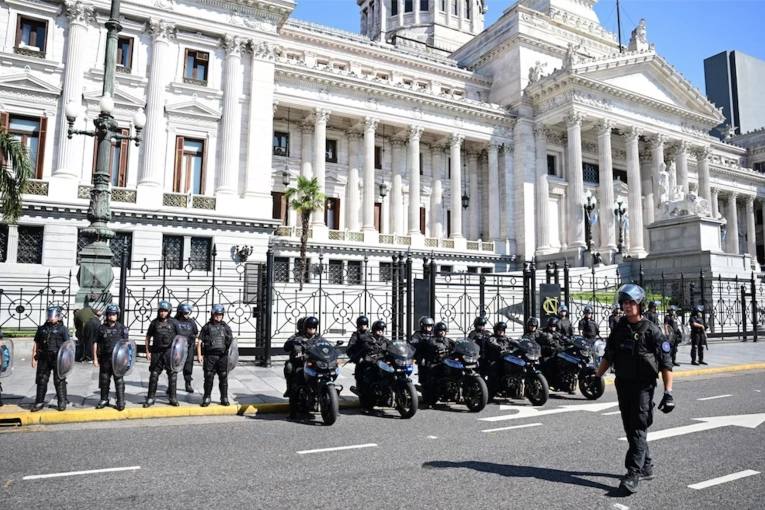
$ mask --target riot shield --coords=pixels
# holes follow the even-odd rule
[[[232,342],[228,352],[228,371],[229,373],[235,369],[238,363],[239,353],[236,338]]]
[[[9,340],[0,340],[0,378],[4,378],[10,376],[13,371],[13,357],[14,345],[12,340],[8,339]]]
[[[178,335],[174,339],[171,345],[170,354],[170,367],[172,371],[177,373],[182,371],[185,364],[188,353],[188,341],[186,337]]]
[[[75,362],[76,346],[74,340],[70,339],[61,346],[58,353],[57,362],[57,371],[59,378],[64,379],[71,371]]]
[[[124,339],[119,341],[114,348],[111,361],[112,363],[112,371],[116,377],[123,377],[129,375],[133,370],[137,349],[134,341],[130,339]]]

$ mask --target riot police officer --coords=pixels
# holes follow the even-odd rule
[[[155,403],[155,397],[160,373],[165,370],[168,376],[168,388],[169,404],[173,406],[179,406],[176,396],[177,373],[172,370],[170,360],[172,343],[175,337],[181,334],[177,321],[169,317],[172,306],[168,301],[160,301],[158,309],[158,316],[150,323],[145,340],[146,353],[150,363],[149,369],[150,373],[148,390],[146,400],[142,407],[149,407]]]
[[[557,349],[561,348],[562,337],[558,329],[560,320],[556,317],[549,317],[547,321],[545,329],[540,334],[537,341],[541,348],[541,353],[542,357],[546,358],[554,355]]]
[[[192,394],[194,391],[191,384],[192,380],[194,357],[193,355],[196,351],[196,343],[199,332],[196,322],[191,316],[191,306],[186,303],[182,303],[177,307],[177,311],[175,319],[180,330],[180,335],[187,339],[188,353],[184,367],[183,372],[185,383],[185,391]]]
[[[296,324],[296,333],[290,336],[285,343],[284,348],[285,352],[292,353],[292,346],[296,338],[304,336],[304,325],[307,317],[301,317]],[[283,372],[285,377],[286,389],[283,395],[284,398],[288,398],[291,386],[290,383],[290,378],[293,371],[292,357],[290,356],[284,365]]]
[[[573,336],[573,326],[571,321],[568,315],[568,310],[566,305],[560,305],[558,309],[558,318],[559,320],[557,328],[558,332],[563,336],[569,337],[569,338]],[[548,322],[549,325],[549,319]]]
[[[703,307],[699,305],[694,307],[689,321],[691,341],[691,365],[708,365],[704,360],[704,348],[706,341],[706,331],[707,327],[704,323],[702,315]],[[696,359],[698,353],[698,363]]]
[[[614,304],[612,307],[612,312],[609,318],[609,331],[612,331],[618,322],[620,318],[621,312],[621,306],[618,304]]]
[[[409,341],[410,345],[415,348],[415,357],[418,367],[418,381],[423,368],[427,371],[427,367],[424,367],[423,359],[426,354],[427,345],[433,336],[434,320],[430,317],[424,316],[421,317],[419,322],[420,330],[412,335]]]
[[[439,322],[433,327],[435,334],[427,338],[426,343],[419,343],[422,360],[420,363],[418,373],[418,380],[421,385],[426,384],[432,368],[439,363],[440,363],[444,356],[452,350],[455,342],[447,337],[448,328],[445,322]]]
[[[487,343],[487,358],[491,366],[498,361],[502,359],[503,354],[518,343],[506,336],[507,323],[503,322],[497,322],[494,326],[494,334],[489,339]]]
[[[112,356],[114,348],[120,340],[129,339],[129,329],[117,321],[120,311],[118,306],[111,304],[106,307],[105,314],[106,320],[98,329],[93,348],[93,355],[94,365],[99,368],[100,400],[96,406],[97,409],[102,409],[109,404],[110,379],[114,376],[116,397],[116,409],[122,412],[125,408],[125,388],[124,377],[114,375],[112,364]]]
[[[370,334],[369,329],[369,320],[367,316],[359,316],[356,321],[356,331],[353,332],[349,340],[347,350],[346,348],[346,353],[352,360],[351,352],[356,352],[356,344],[362,340],[362,339]]]
[[[46,321],[43,325],[39,326],[35,336],[32,355],[32,367],[37,369],[36,374],[37,391],[36,398],[32,411],[36,412],[43,409],[45,396],[47,392],[47,387],[51,372],[53,372],[55,389],[58,402],[57,410],[61,411],[65,410],[67,403],[66,379],[59,377],[57,365],[59,350],[64,343],[70,339],[68,329],[60,323],[61,309],[57,306],[50,306],[47,310]]]
[[[682,340],[682,336],[676,314],[678,310],[678,306],[672,305],[668,308],[668,313],[665,317],[664,322],[664,333],[671,346],[671,357],[673,366],[680,366],[680,364],[676,362],[677,350],[679,345]]]
[[[368,330],[369,320],[367,316],[359,316],[356,321],[357,329],[351,336],[346,353],[350,361],[355,363],[354,377],[358,386],[363,375],[369,365],[366,361],[366,357],[376,351],[375,347],[378,335],[384,334],[385,324],[383,321],[376,321],[373,325],[372,331]]]
[[[658,314],[657,312],[658,302],[652,300],[649,304],[648,311],[644,314],[645,319],[650,321],[659,326]]]
[[[303,323],[303,332],[290,337],[284,345],[284,350],[289,353],[289,359],[285,367],[285,376],[287,387],[285,398],[289,396],[292,386],[294,374],[297,369],[302,366],[302,360],[303,350],[310,347],[320,336],[318,330],[320,324],[318,318],[314,317],[307,317]]]
[[[535,317],[530,317],[527,321],[525,330],[524,337],[528,338],[534,341],[537,341],[540,335],[539,326],[539,319]]]
[[[593,308],[587,305],[584,309],[584,318],[579,321],[578,326],[578,331],[580,335],[589,340],[593,340],[600,336],[599,326],[596,321],[592,318],[593,312]]]
[[[468,339],[474,341],[479,346],[481,358],[485,355],[485,345],[487,340],[491,334],[485,330],[485,327],[488,322],[486,318],[481,316],[475,318],[473,323],[474,329],[468,334]]]
[[[597,377],[602,377],[611,365],[615,364],[615,384],[623,425],[629,445],[625,460],[626,473],[619,486],[631,494],[637,490],[640,479],[649,480],[653,478],[653,465],[647,441],[647,431],[653,421],[653,398],[659,372],[664,382],[665,392],[658,409],[666,413],[671,412],[675,407],[672,390],[672,366],[670,354],[671,347],[658,326],[644,318],[642,314],[646,299],[645,291],[637,285],[627,284],[618,288],[617,297],[625,315],[618,323],[607,339],[606,351],[597,372]]]
[[[222,305],[213,305],[210,321],[202,327],[200,334],[200,341],[197,346],[197,353],[198,361],[202,362],[202,355],[204,355],[203,367],[204,375],[204,393],[201,407],[207,407],[211,402],[211,393],[214,382],[214,378],[217,372],[219,381],[220,403],[224,407],[230,405],[228,398],[228,353],[233,340],[233,333],[231,329],[223,320],[225,310]]]

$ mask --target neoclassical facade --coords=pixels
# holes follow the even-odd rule
[[[284,203],[283,194],[299,175],[316,178],[328,198],[325,209],[313,215],[310,228],[312,258],[320,252],[337,265],[368,258],[380,264],[398,250],[432,255],[442,265],[459,271],[504,270],[493,262],[501,255],[583,263],[587,240],[583,204],[588,193],[598,199],[598,220],[591,227],[592,244],[606,262],[613,261],[621,237],[627,254],[641,258],[651,251],[645,229],[659,216],[662,171],[672,175],[684,192],[694,191],[727,221],[726,252],[757,255],[763,243],[756,212],[765,193],[765,175],[753,169],[749,151],[732,140],[722,142],[706,134],[724,120],[721,113],[649,45],[644,22],[637,27],[628,48],[621,49],[593,12],[594,0],[524,0],[508,5],[499,21],[484,29],[485,2],[478,0],[359,0],[359,35],[290,18],[295,3],[285,0],[223,3],[215,0],[144,0],[122,4],[114,117],[127,130],[136,111],[144,108],[147,119],[142,146],[115,144],[111,155],[113,227],[118,233],[115,248],[128,245],[133,265],[165,254],[178,260],[208,260],[212,250],[233,258],[239,246],[253,246],[252,260],[262,260],[269,242],[286,265],[296,256],[300,230],[297,217]],[[2,231],[2,271],[68,270],[77,263],[94,164],[94,140],[81,136],[67,137],[66,103],[82,105],[74,128],[85,129],[99,113],[108,2],[83,0],[5,0],[0,15],[6,33],[0,53],[0,122],[29,146],[35,173],[20,223]],[[613,211],[617,199],[627,204],[623,231]]]

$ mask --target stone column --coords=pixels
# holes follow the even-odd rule
[[[374,217],[375,191],[375,163],[374,159],[375,147],[375,134],[379,121],[378,119],[370,117],[365,117],[364,142],[364,164],[363,187],[363,220],[362,231],[375,232]]]
[[[301,138],[301,176],[310,179],[313,177],[312,154],[312,140],[314,129],[314,125],[307,121],[301,124],[302,137]]]
[[[686,141],[682,141],[675,147],[676,169],[676,175],[677,185],[682,187],[682,191],[687,195],[689,193],[688,174],[688,164],[687,160],[689,145]]]
[[[548,171],[547,162],[547,139],[548,129],[543,125],[538,125],[534,127],[534,132],[536,152],[536,172],[537,178],[536,182],[537,220],[537,254],[545,254],[551,252],[550,229],[549,194]]]
[[[430,238],[441,238],[443,234],[443,221],[442,217],[443,199],[443,163],[444,147],[437,145],[431,145],[432,159],[432,180],[433,184],[430,203]]]
[[[755,219],[754,204],[755,196],[749,195],[746,199],[746,220],[747,242],[747,251],[751,258],[753,266],[757,261],[757,255],[756,232]]]
[[[90,165],[84,165],[81,148],[84,140],[80,136],[69,140],[65,134],[68,130],[68,122],[64,111],[67,104],[72,101],[81,106],[82,98],[86,53],[85,49],[88,32],[88,25],[94,18],[94,7],[90,4],[73,0],[65,0],[64,7],[69,23],[68,43],[66,52],[61,105],[62,113],[59,117],[58,139],[59,143],[58,158],[52,175],[74,179],[83,174],[83,180],[90,184]],[[88,168],[85,173],[81,169]]]
[[[173,52],[168,40],[175,35],[175,25],[162,20],[151,19],[149,23],[149,27],[153,42],[151,64],[151,71],[147,91],[146,112],[147,120],[145,130],[146,136],[143,142],[144,150],[144,156],[138,186],[162,188],[164,184],[165,156],[167,148],[164,136],[166,121],[164,111],[164,94],[167,83],[171,81],[167,75],[168,69],[175,69]]]
[[[599,186],[598,190],[601,214],[599,214],[600,234],[601,246],[600,250],[602,254],[616,250],[616,223],[612,208],[615,201],[613,185],[613,169],[611,135],[615,125],[614,121],[607,119],[602,119],[597,126],[599,158]]]
[[[325,191],[326,144],[326,128],[330,113],[330,111],[320,108],[316,108],[314,115],[315,122],[313,164],[314,176],[316,177],[319,189],[323,192]],[[325,226],[324,211],[324,206],[313,214],[312,226],[317,227]]]
[[[633,257],[640,258],[644,257],[646,253],[644,248],[643,225],[643,212],[640,173],[639,150],[639,137],[643,131],[635,127],[630,127],[623,136],[626,142],[627,162],[628,196],[629,238],[629,252]]]
[[[362,134],[356,131],[348,131],[349,147],[349,172],[347,184],[346,228],[351,231],[359,231],[359,205],[360,200],[359,193],[359,156],[360,158],[359,144]]]
[[[653,203],[649,217],[651,224],[658,216],[658,212],[660,205],[660,191],[659,186],[660,174],[665,157],[664,152],[664,148],[667,141],[667,136],[662,134],[657,134],[650,139],[651,156],[652,160],[651,171],[651,179],[652,187],[650,193]],[[647,196],[647,191],[643,189],[643,193]],[[648,202],[645,207],[648,208]]]
[[[421,190],[420,187],[420,140],[423,132],[423,128],[419,126],[410,126],[409,131],[409,163],[408,167],[409,173],[409,235],[421,235],[420,224]]]
[[[727,239],[726,237],[727,253],[739,254],[738,223],[738,214],[736,201],[738,194],[732,191],[728,196],[726,217],[727,221]]]
[[[569,222],[568,227],[570,234],[570,246],[576,248],[582,248],[586,247],[584,236],[584,215],[583,206],[584,194],[581,137],[581,125],[586,116],[580,112],[572,111],[567,115],[566,119],[568,130],[568,216]]]
[[[392,182],[390,196],[389,195],[390,205],[391,231],[399,235],[403,235],[404,231],[403,190],[402,177],[405,172],[405,164],[404,152],[406,149],[406,140],[399,138],[392,138]]]
[[[240,146],[242,119],[240,98],[242,94],[242,75],[241,54],[244,47],[244,40],[237,36],[226,35],[222,41],[226,52],[225,69],[225,86],[223,102],[221,168],[216,195],[238,195],[240,162]]]
[[[496,143],[491,143],[487,146],[488,160],[488,182],[486,186],[488,189],[488,217],[486,221],[488,225],[489,240],[496,241],[500,241],[500,192],[499,185],[500,181],[499,176],[499,151],[500,145]]]
[[[645,227],[654,221],[654,194],[649,192],[652,188],[652,159],[651,152],[644,150],[639,153],[641,182],[641,190],[643,194],[643,209],[644,243],[644,247],[646,251],[650,251],[648,235],[647,231]]]
[[[712,197],[710,205],[712,218],[716,219],[719,213],[719,188],[711,188],[711,197]]]
[[[468,220],[469,224],[468,233],[469,239],[476,240],[480,237],[480,230],[479,199],[479,193],[478,188],[479,174],[478,161],[479,153],[473,150],[467,151],[467,166],[470,202],[468,209]]]
[[[461,146],[464,140],[464,136],[459,134],[452,134],[449,139],[450,145],[451,166],[450,170],[451,174],[450,184],[451,188],[451,231],[450,238],[460,239],[464,237],[462,231],[461,181]]]
[[[701,148],[696,151],[698,179],[698,194],[700,198],[711,201],[711,186],[709,164],[709,157],[711,154],[711,147],[706,146]]]
[[[511,142],[503,144],[503,149],[501,157],[504,164],[503,170],[505,194],[505,203],[500,209],[503,215],[505,224],[505,231],[500,233],[503,239],[510,239],[511,248],[510,246],[511,253],[515,253],[516,239],[516,228],[515,224],[516,216],[516,212],[515,205],[517,204],[516,175],[514,163],[515,161],[515,145]],[[516,136],[514,132],[512,136]]]

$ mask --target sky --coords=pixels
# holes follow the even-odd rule
[[[631,32],[643,17],[646,21],[648,41],[655,43],[657,52],[678,70],[695,86],[705,92],[703,60],[724,51],[734,50],[765,60],[765,46],[762,35],[765,30],[765,0],[621,0],[623,44],[627,45]],[[359,9],[355,0],[297,0],[297,6],[292,17],[357,33],[359,32]],[[613,33],[617,33],[616,0],[599,0],[595,8],[602,25]],[[504,10],[514,4],[515,0],[487,0],[488,11],[485,18],[486,27],[498,19]]]

